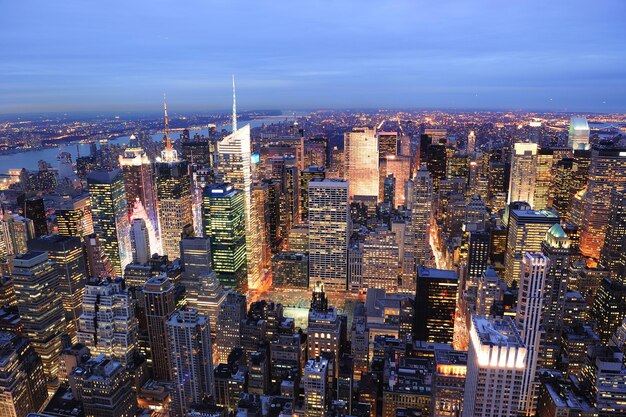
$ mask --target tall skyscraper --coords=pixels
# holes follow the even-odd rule
[[[18,255],[12,260],[13,266],[12,278],[18,306],[19,315],[24,327],[24,333],[29,339],[34,349],[42,360],[47,381],[54,384],[57,380],[59,371],[59,359],[62,348],[61,337],[66,329],[65,317],[59,285],[58,271],[54,263],[48,259],[48,253],[40,251],[30,251],[22,255]]]
[[[308,209],[309,205],[308,188],[309,183],[312,178],[317,178],[324,179],[326,175],[326,170],[322,167],[313,166],[309,166],[302,171],[300,175],[300,190],[299,194],[300,198],[300,211],[301,221],[304,222],[308,221]]]
[[[213,269],[217,274],[219,280],[225,287],[232,288],[245,293],[248,288],[249,281],[246,277],[246,234],[244,193],[228,184],[214,184],[205,188],[203,195],[203,219],[204,237],[210,239],[211,249],[211,258]]]
[[[241,346],[241,323],[246,317],[247,308],[245,296],[237,293],[231,292],[227,296],[225,301],[221,304],[216,325],[216,342],[219,363],[227,363],[228,357],[233,349]]]
[[[345,290],[347,286],[347,251],[350,233],[350,212],[348,202],[348,192],[349,186],[347,181],[340,179],[312,179],[309,183],[309,282],[314,283],[321,280],[327,288],[337,290]]]
[[[467,151],[470,155],[471,154],[475,153],[476,149],[476,136],[473,130],[471,131],[470,131],[468,135]]]
[[[560,221],[559,217],[551,211],[545,210],[538,211],[534,210],[518,210],[512,209],[509,214],[507,244],[505,256],[505,271],[504,278],[508,285],[520,278],[520,264],[522,259],[526,252],[540,252],[542,243],[549,229]]]
[[[395,181],[395,186],[393,194],[394,208],[405,205],[406,204],[405,200],[406,182],[410,179],[412,170],[411,164],[412,160],[411,156],[397,155],[388,155],[380,158],[380,184],[379,197],[383,202],[382,198],[384,195],[384,180],[391,175]]]
[[[534,208],[534,199],[537,164],[538,145],[534,143],[517,142],[514,147],[511,164],[511,169],[507,203],[522,201],[527,203]]]
[[[443,270],[418,266],[417,271],[415,307],[414,339],[434,343],[452,343],[454,330],[454,322],[458,293],[458,278],[456,272],[451,270]]]
[[[389,156],[394,156],[399,154],[398,149],[398,132],[386,132],[380,131],[375,133],[378,139],[379,155],[382,158]]]
[[[566,298],[572,253],[571,241],[560,224],[555,224],[549,229],[544,240],[541,245],[541,250],[544,256],[549,260],[545,283],[543,290],[543,311],[542,322],[543,330],[541,356],[539,360],[542,367],[554,367],[559,356]]]
[[[148,334],[150,343],[153,374],[155,379],[167,381],[171,380],[170,363],[169,364],[166,334],[166,322],[175,309],[175,301],[174,286],[167,276],[163,274],[149,279],[145,284],[143,288],[143,293]]]
[[[541,253],[527,253],[522,260],[520,279],[520,292],[515,319],[522,340],[527,350],[526,362],[520,394],[520,402],[519,411],[531,416],[535,415],[538,394],[539,382],[536,374],[540,351],[540,344],[544,329],[542,325],[543,306],[545,295],[546,279],[550,261]]]
[[[136,394],[132,389],[132,384],[130,376],[121,363],[106,358],[101,354],[74,368],[70,377],[70,382],[74,398],[82,402],[85,416],[110,417],[131,417],[135,415],[137,408]]]
[[[125,367],[131,364],[138,347],[138,323],[135,313],[135,303],[130,293],[121,277],[114,280],[108,279],[90,281],[86,284],[83,302],[83,312],[80,317],[79,322],[78,341],[88,347],[94,355],[104,354],[108,358],[118,361]]]
[[[344,133],[344,174],[347,181],[349,181],[349,196],[351,201],[355,196],[379,198],[379,175],[378,170],[379,158],[378,139],[374,129],[368,128],[353,128],[352,131]]]
[[[98,171],[88,174],[87,180],[91,202],[91,208],[94,230],[100,240],[104,252],[113,266],[114,273],[118,276],[122,276],[123,269],[131,260],[131,250],[127,207],[122,172],[117,169],[110,171]]]
[[[258,288],[262,283],[265,273],[262,269],[262,228],[256,210],[258,205],[253,201],[252,184],[250,124],[237,130],[237,124],[234,77],[233,78],[233,116],[232,120],[233,126],[232,132],[218,143],[218,152],[219,162],[218,167],[224,183],[229,183],[243,194],[246,244],[246,252],[248,287],[252,289]]]
[[[68,334],[75,338],[78,327],[78,320],[82,311],[82,302],[87,274],[87,270],[81,238],[57,235],[46,235],[30,241],[28,243],[29,250],[36,251],[46,251],[50,260],[54,262],[59,283],[58,290],[61,294]]]
[[[574,150],[581,150],[589,149],[589,142],[590,130],[586,118],[582,117],[573,117],[570,121],[569,131],[568,138],[568,146]]]
[[[399,264],[398,245],[396,240],[395,233],[385,228],[382,228],[366,235],[363,245],[362,288],[376,288],[383,289],[389,292],[397,292],[398,288],[398,277],[399,273],[398,268]]]
[[[308,316],[307,339],[307,349],[309,358],[316,358],[320,356],[324,353],[330,353],[334,354],[335,362],[335,367],[338,362],[340,345],[342,347],[343,340],[341,318],[334,307],[330,306],[324,290],[324,283],[317,281],[313,290],[311,305]]]
[[[45,403],[48,396],[45,376],[41,359],[35,352],[27,338],[6,332],[0,332],[0,381],[0,389],[2,393],[0,397],[0,408],[2,416],[19,417],[27,416],[30,412],[39,410]]]
[[[487,319],[483,317],[473,316],[470,334],[470,346],[469,350],[462,417],[514,417],[518,415],[522,386],[522,379],[527,363],[527,350],[512,319],[508,318],[500,319]]]
[[[183,268],[181,283],[185,286],[185,291],[188,303],[192,304],[196,303],[199,294],[201,290],[201,279],[211,273],[212,269],[211,252],[211,242],[209,238],[183,235],[180,244],[181,261]]]
[[[124,183],[128,205],[127,209],[129,216],[132,215],[135,202],[139,200],[145,209],[148,218],[154,230],[159,230],[153,165],[143,149],[140,147],[132,147],[125,149],[123,154],[119,156],[119,163],[123,173]]]
[[[46,212],[43,198],[37,196],[26,198],[26,195],[22,195],[17,198],[18,206],[19,206],[18,213],[24,217],[29,219],[33,222],[33,227],[36,237],[48,234],[48,227],[46,217]]]
[[[303,382],[305,398],[304,411],[305,417],[322,417],[326,415],[328,397],[328,383],[329,363],[327,359],[317,357],[314,359],[310,359],[304,367]]]
[[[413,198],[411,212],[410,223],[405,234],[406,241],[402,269],[403,288],[407,288],[409,284],[414,282],[416,278],[416,267],[419,265],[430,265],[433,253],[430,244],[431,227],[433,220],[433,187],[432,178],[429,172],[423,164],[413,180]]]
[[[210,329],[207,317],[198,314],[197,310],[191,309],[175,311],[166,322],[166,336],[171,369],[174,382],[173,399],[171,410],[172,415],[178,417],[186,417],[191,405],[201,403],[203,399],[215,396],[214,385],[212,350],[210,335]]]
[[[83,194],[76,197],[65,199],[61,202],[59,208],[55,212],[56,221],[59,235],[84,237],[94,233],[92,215],[91,211],[90,198],[88,194]]]
[[[601,253],[601,264],[607,268],[615,278],[619,274],[625,277],[624,252],[626,249],[626,190],[614,190],[611,197],[609,216],[604,243]]]
[[[603,246],[610,215],[610,205],[612,193],[626,188],[626,149],[614,147],[598,147],[593,148],[591,152],[591,162],[587,187],[582,198],[581,240],[580,247],[582,254],[598,260]]]
[[[132,256],[132,263],[137,264],[147,264],[151,256],[151,249],[148,231],[145,220],[140,218],[132,220],[130,227],[130,236]]]

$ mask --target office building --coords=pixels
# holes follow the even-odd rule
[[[308,255],[296,252],[285,252],[281,252],[272,259],[272,282],[275,287],[289,287],[308,288]]]
[[[221,304],[218,317],[216,324],[216,340],[218,359],[218,363],[227,363],[230,354],[232,350],[241,346],[241,323],[247,316],[246,296],[232,292],[227,294],[225,301]]]
[[[492,266],[487,266],[478,282],[478,285],[476,299],[476,316],[492,316],[492,309],[497,301],[500,301],[503,295],[503,282],[495,271]]]
[[[456,417],[461,415],[464,395],[465,381],[467,371],[468,353],[465,351],[460,351],[442,348],[439,349],[435,348],[435,366],[433,382],[433,391],[432,408],[434,417]]]
[[[586,118],[582,117],[573,117],[570,121],[569,129],[568,134],[568,146],[573,150],[584,150],[589,149],[589,145],[590,129]]]
[[[103,355],[120,363],[125,367],[133,363],[133,358],[138,348],[138,323],[135,313],[135,303],[130,292],[126,287],[125,283],[120,277],[113,280],[109,278],[100,280],[94,279],[86,284],[83,300],[83,312],[79,318],[78,341],[88,347],[93,355]]]
[[[150,278],[144,285],[142,293],[144,299],[143,303],[144,305],[151,355],[151,362],[154,379],[168,381],[172,379],[169,364],[166,334],[166,322],[175,309],[175,299],[174,286],[167,276],[164,274]]]
[[[48,396],[46,385],[46,380],[41,359],[34,351],[27,338],[8,332],[0,332],[0,389],[2,393],[0,397],[0,414],[9,417],[23,417],[34,411],[40,410],[46,401]]]
[[[591,152],[591,161],[587,186],[582,196],[582,218],[580,222],[581,228],[581,237],[580,248],[583,255],[598,260],[603,246],[610,217],[611,199],[613,192],[623,190],[626,186],[626,149],[611,147],[594,147]]]
[[[110,417],[134,417],[137,409],[137,401],[135,393],[131,388],[131,381],[130,376],[121,363],[107,358],[101,354],[74,368],[70,376],[70,382],[73,397],[82,402],[85,416]]]
[[[119,164],[123,173],[124,183],[128,205],[127,209],[129,216],[132,215],[134,205],[136,201],[139,201],[145,209],[148,218],[154,230],[159,231],[157,208],[154,172],[152,163],[145,152],[141,147],[131,147],[125,149],[122,155],[119,156]]]
[[[308,222],[308,211],[309,203],[308,190],[309,182],[314,178],[325,179],[326,175],[326,171],[324,167],[313,166],[309,166],[303,170],[300,174],[299,178],[300,184],[299,194],[300,198],[300,218],[302,222]]]
[[[399,262],[398,245],[396,239],[395,233],[385,228],[381,228],[366,235],[362,246],[363,252],[361,286],[363,289],[372,288],[376,288],[383,289],[389,292],[397,292],[398,288]]]
[[[384,194],[384,181],[390,177],[391,175],[394,180],[393,197],[393,207],[395,208],[406,205],[405,193],[406,183],[411,178],[412,168],[412,160],[410,156],[398,155],[389,155],[385,156],[381,156],[379,173],[380,177],[380,194],[379,198],[381,202]]]
[[[609,278],[604,278],[596,292],[589,314],[589,318],[595,322],[595,331],[603,344],[607,344],[626,316],[626,285],[619,281]]]
[[[49,384],[57,382],[59,370],[59,358],[62,348],[61,338],[66,329],[65,316],[59,284],[58,270],[54,263],[48,259],[48,253],[39,251],[29,251],[22,255],[17,255],[12,261],[13,266],[11,275],[16,297],[19,315],[24,328],[24,333],[29,339],[34,349],[42,359],[45,375]]]
[[[198,314],[197,310],[191,309],[185,309],[174,312],[166,322],[166,333],[170,367],[174,384],[173,401],[171,407],[172,416],[182,417],[186,416],[192,404],[200,404],[204,398],[215,397],[212,352],[212,348],[210,336],[210,329],[207,317]]]
[[[520,278],[520,266],[522,258],[526,252],[540,252],[542,243],[549,229],[560,221],[559,217],[551,211],[545,210],[538,211],[534,210],[528,210],[526,205],[522,210],[511,209],[509,214],[507,243],[505,257],[505,271],[504,278],[508,285]]]
[[[28,241],[29,250],[36,251],[44,251],[48,253],[49,260],[53,261],[57,271],[58,283],[58,290],[61,294],[63,307],[65,312],[65,318],[67,325],[67,332],[74,338],[78,327],[78,320],[82,311],[82,302],[87,275],[87,271],[81,238],[77,237],[73,237],[57,235],[47,235]]]
[[[455,271],[438,269],[418,266],[417,269],[414,328],[413,332],[414,340],[426,341],[432,343],[452,343],[454,330],[454,320],[457,302],[458,290],[458,278]]]
[[[519,142],[515,143],[511,163],[510,179],[508,193],[507,204],[514,202],[520,201],[528,203],[532,207],[534,207],[534,200],[537,166],[538,145],[534,143]]]
[[[66,198],[59,204],[59,208],[55,211],[55,215],[58,234],[64,236],[73,236],[84,237],[94,233],[91,209],[91,201],[89,195],[85,194],[78,195],[80,196]]]
[[[225,287],[235,289],[244,293],[248,288],[249,281],[246,274],[246,248],[247,240],[245,220],[245,213],[244,194],[230,185],[224,184],[217,184],[206,187],[203,194],[203,221],[204,237],[210,239],[212,268],[217,274],[219,280]]]
[[[131,260],[131,250],[127,207],[122,172],[116,169],[109,171],[98,171],[87,174],[87,181],[91,203],[91,210],[94,230],[100,241],[102,249],[111,263],[115,274],[120,277],[124,268]]]
[[[379,158],[378,139],[374,129],[368,128],[355,128],[348,132],[344,133],[344,175],[349,184],[349,192],[350,202],[355,196],[368,197],[374,197],[378,200],[379,192]]]
[[[348,202],[348,182],[340,179],[312,179],[309,184],[309,285],[321,280],[328,289],[337,290],[345,290],[347,285],[347,251],[350,233],[350,214]]]
[[[623,254],[626,249],[626,190],[614,190],[612,194],[609,212],[609,218],[606,230],[605,238],[600,258],[601,264],[609,270],[615,279],[620,274],[623,278],[626,274]]]
[[[183,234],[180,244],[181,263],[183,269],[181,283],[185,288],[185,292],[188,303],[192,304],[196,303],[202,286],[202,278],[213,272],[212,268],[211,253],[211,242],[209,238],[203,237],[196,237],[192,235],[187,235]]]
[[[328,382],[329,364],[327,359],[316,356],[315,359],[311,359],[305,364],[302,383],[304,390],[305,401],[304,408],[304,417],[322,417],[326,416],[328,396]]]
[[[151,256],[151,249],[149,235],[145,220],[140,218],[132,220],[130,227],[130,236],[132,256],[132,264],[147,264]]]
[[[328,300],[324,291],[324,284],[318,281],[313,290],[312,300],[308,315],[307,340],[307,349],[309,358],[316,358],[320,356],[324,353],[333,353],[336,361],[339,356],[339,349],[343,341],[342,326],[342,318],[338,314],[335,308],[328,305]],[[335,365],[332,369],[336,369]]]
[[[527,363],[527,350],[512,319],[508,318],[500,319],[488,319],[481,317],[473,316],[470,334],[470,345],[468,354],[467,369],[462,417],[513,417],[518,415],[522,385],[522,379]]]
[[[540,354],[540,346],[543,330],[541,326],[544,306],[544,292],[546,288],[546,280],[550,262],[548,258],[540,253],[530,253],[526,252],[521,264],[520,291],[515,318],[523,344],[526,348],[526,367],[524,371],[521,390],[519,411],[531,416],[535,414],[537,403],[539,385],[537,371]]]
[[[31,220],[33,225],[34,235],[36,237],[48,234],[48,226],[46,218],[46,212],[43,198],[41,197],[35,196],[27,198],[24,194],[17,198],[18,208],[18,213],[24,217]]]

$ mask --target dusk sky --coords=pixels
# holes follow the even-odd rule
[[[177,1],[98,1],[72,0],[54,1],[0,0],[0,113],[51,111],[159,111],[164,92],[172,112],[221,110],[230,107],[231,73],[237,76],[238,104],[241,109],[402,108],[488,109],[626,112],[626,0],[513,1],[499,0],[380,1],[361,0]]]

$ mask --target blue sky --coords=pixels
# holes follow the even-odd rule
[[[105,1],[65,0],[59,1],[0,0],[0,113],[51,111],[159,111],[164,91],[168,97],[168,108],[174,112],[226,110],[230,104],[230,74],[237,74],[239,108],[245,109],[377,108],[388,107],[586,111],[626,111],[626,0],[468,1],[464,0],[413,1],[327,0],[289,1],[192,0],[186,1],[145,0]]]

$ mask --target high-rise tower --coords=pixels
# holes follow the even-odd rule
[[[589,141],[590,131],[588,123],[585,117],[575,117],[570,119],[570,123],[568,135],[568,146],[575,150],[580,150],[589,149]]]
[[[162,380],[170,380],[171,377],[170,366],[168,355],[166,333],[166,322],[175,309],[175,301],[174,286],[166,275],[160,275],[151,278],[144,284],[143,291],[145,306],[147,326],[152,358],[152,368],[155,379]]]
[[[535,189],[535,185],[537,166],[537,161],[538,145],[534,143],[519,142],[514,145],[514,151],[512,157],[510,178],[507,204],[518,201],[522,201],[528,203],[532,208]]]
[[[99,237],[103,250],[112,264],[116,275],[121,276],[124,268],[131,260],[131,250],[127,207],[122,172],[117,169],[109,171],[98,171],[88,174],[87,179],[91,204],[94,231]]]
[[[349,195],[351,200],[356,196],[373,197],[378,198],[379,194],[378,184],[379,180],[378,168],[379,160],[378,137],[376,136],[375,129],[367,128],[353,128],[352,131],[344,133],[344,173],[345,177],[349,182]]]

